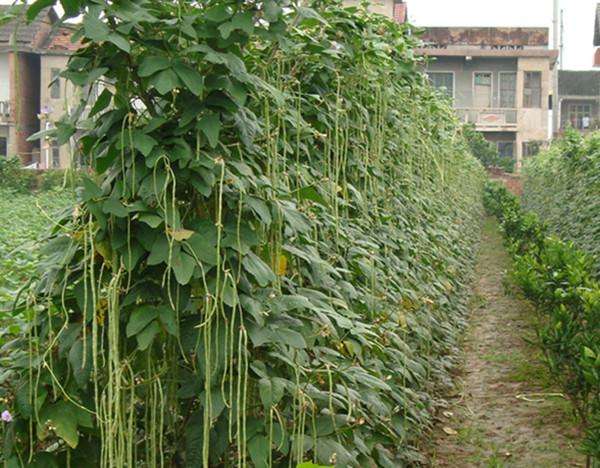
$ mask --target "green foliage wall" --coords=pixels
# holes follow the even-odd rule
[[[471,153],[486,167],[498,167],[507,172],[512,172],[514,169],[514,158],[501,157],[495,144],[485,139],[485,138],[481,132],[476,131],[474,125],[470,124],[466,124],[463,129],[464,136],[469,146]]]
[[[422,460],[417,444],[432,420],[438,387],[447,383],[466,308],[467,291],[479,226],[482,167],[469,153],[452,110],[429,87],[412,52],[417,42],[402,25],[335,2],[314,2],[313,9],[277,1],[105,2],[62,1],[68,14],[84,13],[80,35],[85,47],[71,59],[66,78],[87,86],[101,78],[108,83],[90,111],[64,119],[52,136],[61,142],[79,130],[84,156],[98,176],[84,179],[76,208],[56,226],[37,278],[18,310],[32,326],[2,351],[9,369],[0,388],[15,421],[5,426],[3,458],[16,466],[22,461],[73,466],[294,466],[304,461],[341,466],[397,466]],[[32,8],[49,4],[39,0]]]
[[[523,203],[526,208],[538,214],[542,220],[548,224],[549,228],[561,238],[571,240],[579,247],[596,258],[596,269],[600,273],[600,226],[597,221],[600,217],[600,133],[595,133],[584,138],[574,130],[569,130],[563,139],[553,144],[551,148],[541,153],[530,161],[524,169],[524,186]]]

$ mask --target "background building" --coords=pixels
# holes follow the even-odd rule
[[[40,168],[51,168],[66,167],[70,160],[69,144],[59,148],[51,140],[37,141],[27,141],[31,135],[43,129],[51,128],[56,120],[68,109],[68,103],[73,101],[77,91],[62,78],[58,76],[65,67],[70,54],[77,50],[78,45],[71,42],[71,30],[58,22],[58,16],[51,7],[42,11],[34,21],[27,23],[22,17],[0,26],[0,156],[19,156],[24,164]],[[6,13],[9,6],[0,6],[0,13]]]
[[[559,98],[557,106],[559,114],[560,130],[564,131],[568,126],[584,132],[600,128],[600,71],[571,71],[561,70],[559,73]]]
[[[515,158],[517,170],[521,165],[523,158],[534,154],[548,141],[549,107],[552,73],[559,51],[548,49],[549,28],[434,27],[425,29],[423,37],[424,47],[416,51],[431,58],[425,68],[433,85],[448,94],[461,119],[474,125],[488,140],[496,143],[502,156]]]
[[[598,47],[595,52],[594,61],[594,67],[600,67],[600,3],[598,3],[596,10],[595,22],[594,37],[594,46]]]
[[[375,0],[371,2],[371,10],[378,13],[382,14],[394,19],[400,23],[405,23],[407,20],[407,5],[404,0]],[[345,0],[344,3],[348,5],[357,5],[361,3],[361,0]]]

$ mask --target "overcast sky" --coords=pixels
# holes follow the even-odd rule
[[[553,0],[407,0],[410,23],[420,26],[545,26],[552,29]],[[564,10],[564,69],[591,69],[594,49],[592,45],[595,9],[599,0],[560,0],[560,8]]]

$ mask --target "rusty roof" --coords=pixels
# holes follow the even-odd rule
[[[427,27],[422,36],[422,40],[427,44],[432,44],[444,46],[507,46],[540,47],[548,46],[549,42],[549,29],[544,27],[530,27],[526,28],[516,27]]]
[[[17,10],[8,5],[0,5],[0,15],[10,15],[13,19],[0,26],[0,51],[17,51],[41,54],[68,54],[77,50],[81,44],[71,42],[71,37],[73,30],[72,26],[62,23],[54,9],[50,7],[43,9],[33,21],[27,22],[25,18],[25,9]]]

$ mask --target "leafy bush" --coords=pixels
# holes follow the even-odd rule
[[[537,216],[522,209],[517,198],[499,183],[488,183],[485,190],[484,203],[488,211],[499,218],[514,259],[513,276],[527,297],[533,301],[545,318],[537,331],[539,345],[543,351],[550,371],[572,403],[575,412],[587,432],[583,450],[592,458],[600,462],[600,424],[600,321],[600,284],[595,278],[592,258],[569,242],[565,242],[547,235],[548,228],[539,222]]]
[[[20,192],[24,192],[26,193],[32,190],[36,184],[36,173],[32,170],[23,169],[20,159],[16,157],[4,158],[6,157],[0,157],[0,180],[2,180],[2,188],[9,189]]]
[[[466,124],[463,128],[463,134],[473,155],[480,160],[483,165],[488,168],[497,167],[502,169],[506,172],[512,172],[514,169],[514,159],[512,158],[501,157],[495,144],[486,140],[482,133],[475,130],[474,124]]]
[[[8,315],[8,311],[16,298],[19,289],[34,276],[39,259],[40,249],[40,241],[48,231],[57,214],[74,201],[74,196],[72,192],[55,190],[42,192],[35,194],[25,194],[5,189],[0,189],[0,314],[2,326],[0,330],[0,344],[4,344],[5,339],[14,332],[15,321]],[[21,318],[16,318],[20,323]]]
[[[524,188],[523,201],[525,207],[538,215],[548,226],[550,230],[561,238],[571,240],[580,248],[595,257],[596,271],[600,274],[600,232],[597,221],[600,217],[600,132],[590,135],[584,139],[576,130],[569,130],[562,139],[530,161],[525,167],[523,173]]]
[[[5,435],[4,460],[75,466],[293,466],[309,460],[322,465],[395,467],[423,460],[416,446],[432,421],[438,386],[448,384],[459,334],[464,326],[468,288],[478,231],[483,170],[458,135],[453,111],[427,84],[412,50],[418,43],[405,26],[338,2],[314,2],[316,9],[280,1],[102,2],[76,0],[62,3],[74,16],[84,7],[80,36],[85,45],[70,62],[66,76],[86,86],[101,76],[117,85],[104,89],[91,110],[91,120],[79,126],[82,151],[97,173],[83,180],[76,209],[57,221],[36,278],[17,311],[31,318],[28,332],[3,349],[8,375],[0,390],[14,419]],[[60,122],[54,136],[60,142],[76,132],[77,115]]]

